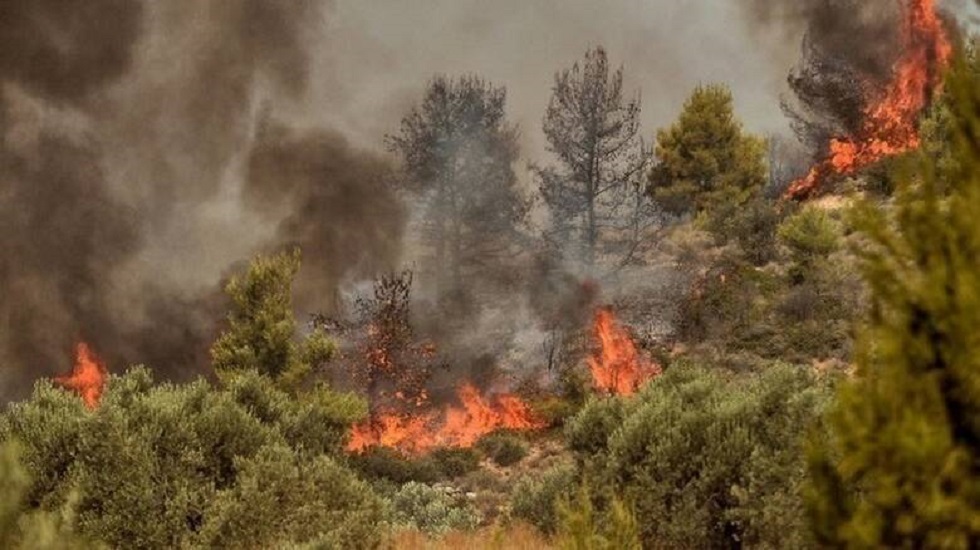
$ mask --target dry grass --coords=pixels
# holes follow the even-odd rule
[[[522,524],[513,524],[506,527],[494,526],[471,532],[451,532],[437,539],[415,531],[407,531],[396,534],[389,543],[391,550],[455,550],[459,549],[474,550],[534,550],[555,548],[551,543],[532,527]]]

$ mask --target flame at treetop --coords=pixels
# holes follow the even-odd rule
[[[632,395],[644,383],[662,373],[660,366],[645,358],[638,352],[634,343],[628,332],[618,323],[611,308],[599,308],[596,313],[594,329],[599,348],[594,356],[587,359],[595,387],[601,391],[616,395]]]
[[[447,406],[444,410],[409,414],[384,413],[353,427],[352,438],[347,447],[348,451],[362,451],[372,446],[382,446],[394,448],[413,454],[420,454],[437,447],[471,447],[483,436],[499,429],[528,430],[543,428],[544,424],[535,418],[527,404],[516,396],[507,394],[496,395],[491,399],[484,397],[475,386],[466,383],[457,390],[460,406]]]
[[[76,359],[71,374],[55,377],[53,381],[76,392],[80,395],[87,407],[93,409],[98,406],[107,375],[107,370],[104,364],[94,353],[86,343],[81,342],[76,345]]]
[[[793,183],[787,192],[788,197],[799,200],[812,196],[826,178],[837,175],[848,175],[887,157],[904,153],[918,147],[920,142],[917,124],[918,117],[942,84],[942,74],[952,58],[952,48],[935,7],[935,0],[908,0],[902,37],[904,50],[894,70],[894,77],[881,97],[869,103],[865,110],[861,130],[858,135],[838,137],[831,140],[829,157],[811,169],[807,176]]]

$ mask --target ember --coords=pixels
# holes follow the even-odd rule
[[[865,109],[862,127],[858,135],[836,137],[829,143],[829,157],[811,169],[807,176],[793,183],[787,192],[788,197],[800,200],[808,198],[815,194],[826,179],[838,175],[849,175],[880,160],[912,150],[919,146],[917,118],[942,85],[942,73],[951,60],[952,48],[935,8],[935,0],[908,0],[903,31],[904,52],[895,67],[893,79],[880,98],[872,98]]]
[[[628,332],[618,323],[612,310],[608,308],[600,308],[596,314],[594,328],[599,347],[596,354],[588,360],[595,387],[599,390],[614,395],[631,395],[644,383],[662,373],[661,368],[656,364],[641,356]]]
[[[76,345],[76,357],[74,366],[70,375],[59,376],[54,378],[55,382],[78,393],[88,408],[93,409],[98,406],[107,374],[107,370],[104,364],[92,351],[86,343],[81,342]]]

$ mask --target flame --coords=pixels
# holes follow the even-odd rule
[[[614,395],[631,395],[644,383],[662,373],[661,368],[656,364],[641,356],[628,332],[618,323],[611,308],[599,308],[596,313],[594,329],[599,348],[596,354],[588,359],[588,364],[592,374],[595,387],[599,390]]]
[[[885,158],[916,149],[919,145],[917,121],[919,115],[942,85],[942,73],[951,60],[952,48],[935,7],[935,0],[908,0],[903,36],[904,52],[895,67],[893,79],[879,100],[871,102],[865,110],[861,131],[858,135],[833,138],[829,146],[829,157],[812,168],[807,176],[793,183],[787,192],[788,197],[800,200],[812,196],[826,178],[836,175],[848,175]]]
[[[476,387],[468,383],[458,387],[457,395],[461,404],[454,406],[447,406],[444,410],[413,414],[383,413],[370,420],[354,426],[352,430],[352,438],[347,447],[348,451],[358,452],[373,446],[382,446],[400,449],[411,454],[421,454],[437,447],[471,447],[483,436],[499,429],[530,430],[542,428],[544,424],[534,418],[529,406],[516,396],[507,394],[497,395],[490,399],[482,395]]]
[[[76,357],[74,366],[70,375],[59,376],[54,378],[55,382],[78,393],[88,408],[94,409],[98,406],[107,375],[107,370],[104,364],[94,353],[86,343],[81,342],[76,345]]]

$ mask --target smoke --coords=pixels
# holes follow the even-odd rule
[[[256,252],[295,245],[305,248],[307,260],[299,285],[300,302],[310,307],[331,296],[344,276],[362,276],[394,264],[402,215],[398,201],[385,187],[386,164],[375,155],[356,150],[335,134],[260,123],[269,117],[265,104],[286,111],[302,102],[310,84],[310,31],[321,28],[333,5],[328,2],[255,0],[144,2],[137,0],[94,0],[76,4],[56,0],[13,0],[0,4],[0,281],[5,293],[0,302],[0,399],[22,396],[34,379],[68,369],[73,345],[87,340],[116,370],[135,362],[145,362],[166,377],[180,379],[199,373],[207,364],[207,351],[225,307],[220,288],[226,274]]]
[[[797,0],[790,2],[779,0],[742,0],[748,12],[747,19],[757,30],[770,30],[790,43],[804,36],[808,46],[818,50],[829,58],[844,60],[861,74],[883,80],[889,77],[899,47],[901,11],[904,0],[892,0],[869,2],[865,0]]]
[[[299,132],[270,121],[264,121],[260,126],[248,160],[244,192],[245,204],[259,214],[282,220],[277,225],[275,243],[300,247],[304,254],[304,270],[297,283],[296,296],[308,313],[336,310],[340,305],[335,294],[324,295],[325,290],[338,288],[341,283],[373,278],[374,274],[392,271],[398,266],[402,244],[400,238],[406,219],[405,209],[391,186],[391,169],[386,162],[375,154],[354,149],[342,135],[326,131]]]
[[[0,8],[0,235],[0,283],[5,292],[0,304],[0,356],[4,394],[57,365],[63,365],[74,338],[90,338],[97,343],[116,339],[119,335],[107,307],[110,291],[106,277],[140,246],[141,237],[137,214],[112,197],[101,162],[102,146],[89,132],[92,115],[89,103],[130,66],[142,12],[141,4],[126,0],[98,0],[79,6],[55,0],[5,2]]]
[[[604,44],[614,62],[625,64],[626,88],[644,93],[643,135],[671,121],[691,89],[700,82],[719,81],[733,85],[739,114],[753,131],[774,130],[786,125],[777,103],[788,65],[768,51],[787,52],[807,28],[813,41],[853,58],[862,71],[879,74],[886,51],[885,23],[872,18],[875,9],[857,1],[849,17],[774,1],[744,0],[754,11],[750,26],[735,25],[741,4],[668,0],[646,2],[421,0],[407,3],[354,0],[5,0],[0,3],[0,286],[0,400],[23,395],[34,379],[67,371],[74,342],[86,339],[116,372],[130,363],[145,362],[166,377],[182,379],[207,366],[207,350],[225,308],[220,282],[256,252],[297,245],[303,248],[305,263],[297,285],[298,313],[336,309],[339,294],[377,272],[411,265],[412,251],[402,241],[406,221],[419,212],[389,188],[390,168],[378,150],[434,74],[477,74],[508,89],[508,118],[519,124],[523,158],[545,161],[545,143],[540,128],[556,70],[569,66],[590,47]],[[500,349],[490,341],[510,326],[530,326],[542,318],[581,323],[592,303],[577,281],[557,266],[512,271],[513,280],[528,275],[526,287],[508,280],[495,308],[488,308],[459,341],[476,349]],[[756,33],[779,37],[779,48],[758,48]],[[537,349],[524,335],[504,334],[501,341]],[[859,35],[868,41],[851,50]],[[531,188],[518,163],[518,177]]]

